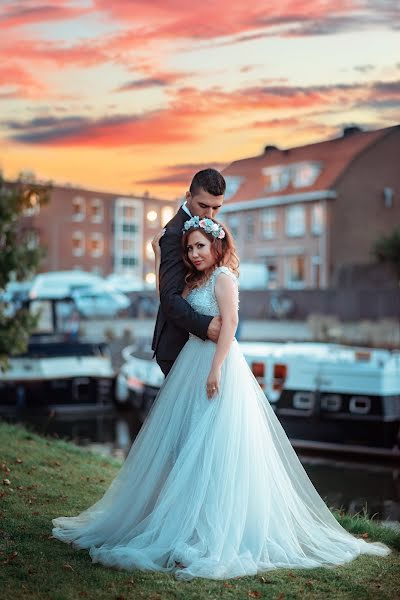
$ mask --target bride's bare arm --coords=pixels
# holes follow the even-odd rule
[[[207,393],[209,398],[219,391],[220,370],[230,347],[236,331],[238,323],[238,287],[235,281],[228,275],[220,273],[217,278],[215,286],[215,293],[219,307],[222,320],[222,325],[212,364],[207,382]]]

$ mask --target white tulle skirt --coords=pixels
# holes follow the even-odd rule
[[[174,572],[177,579],[195,578],[226,579],[283,567],[302,568],[339,565],[350,561],[362,553],[384,556],[391,550],[382,543],[370,543],[354,537],[341,527],[315,489],[298,459],[285,433],[247,364],[235,339],[223,366],[219,395],[210,400],[206,397],[206,381],[215,350],[214,343],[190,337],[165,381],[147,418],[123,466],[105,494],[99,501],[76,517],[60,517],[53,520],[53,535],[60,540],[89,550],[93,561],[121,569]]]

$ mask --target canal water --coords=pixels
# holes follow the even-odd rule
[[[315,487],[330,507],[340,508],[351,514],[362,513],[381,521],[400,522],[400,470],[397,466],[368,462],[356,462],[318,457],[309,457],[300,455],[301,461]],[[78,415],[60,417],[53,415],[43,418],[24,417],[24,424],[40,433],[58,438],[67,439],[98,453],[115,456],[123,460],[142,425],[134,411],[117,411],[113,408],[109,413],[98,415]]]

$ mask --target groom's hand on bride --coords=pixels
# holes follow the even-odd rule
[[[219,316],[216,317],[213,317],[208,327],[207,334],[208,339],[209,339],[217,344],[222,324],[222,318]]]

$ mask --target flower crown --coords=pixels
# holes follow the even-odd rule
[[[184,233],[190,229],[195,228],[202,228],[207,233],[212,234],[216,238],[223,239],[226,234],[222,226],[216,223],[212,219],[206,218],[200,218],[199,216],[195,216],[190,219],[186,221],[184,225],[183,232]]]

